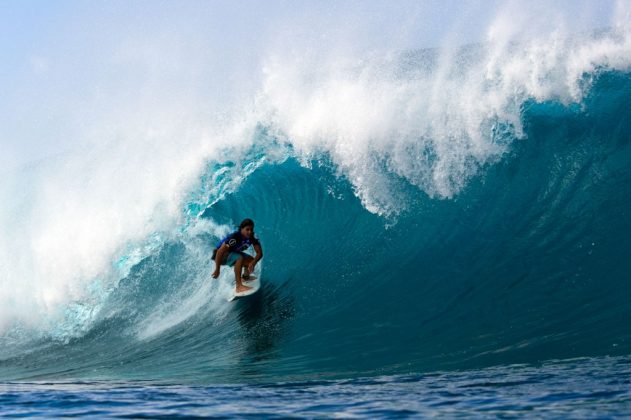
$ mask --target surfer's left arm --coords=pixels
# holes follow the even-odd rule
[[[256,252],[256,254],[254,258],[250,264],[249,265],[248,269],[250,273],[252,273],[256,264],[263,256],[263,252],[260,243],[256,244],[253,245],[253,246]]]

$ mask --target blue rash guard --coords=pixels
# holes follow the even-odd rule
[[[219,242],[213,252],[212,259],[215,259],[217,250],[225,243],[229,246],[229,252],[222,264],[226,263],[230,266],[234,265],[234,263],[239,257],[244,255],[245,250],[254,245],[260,245],[259,241],[253,234],[250,239],[243,237],[239,231],[235,231],[227,236]]]

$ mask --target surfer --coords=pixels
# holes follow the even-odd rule
[[[214,251],[212,257],[215,262],[215,269],[211,277],[218,278],[220,274],[220,265],[227,265],[234,268],[237,293],[249,290],[251,287],[243,285],[242,279],[247,281],[254,269],[257,263],[263,256],[262,248],[259,241],[254,235],[254,222],[250,219],[245,218],[240,224],[238,230],[230,234],[220,241]],[[253,257],[243,252],[251,246],[253,246],[257,256]]]

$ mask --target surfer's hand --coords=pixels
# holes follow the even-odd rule
[[[212,274],[212,277],[216,279],[217,278],[218,278],[220,274],[220,270],[219,269],[215,270]]]
[[[249,273],[253,273],[256,263],[257,262],[252,261],[248,266],[248,269]]]

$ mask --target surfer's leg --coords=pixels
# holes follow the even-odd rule
[[[236,292],[242,292],[251,289],[251,287],[245,286],[242,283],[241,272],[243,265],[244,258],[242,256],[235,262],[234,266],[234,270],[236,285]]]

